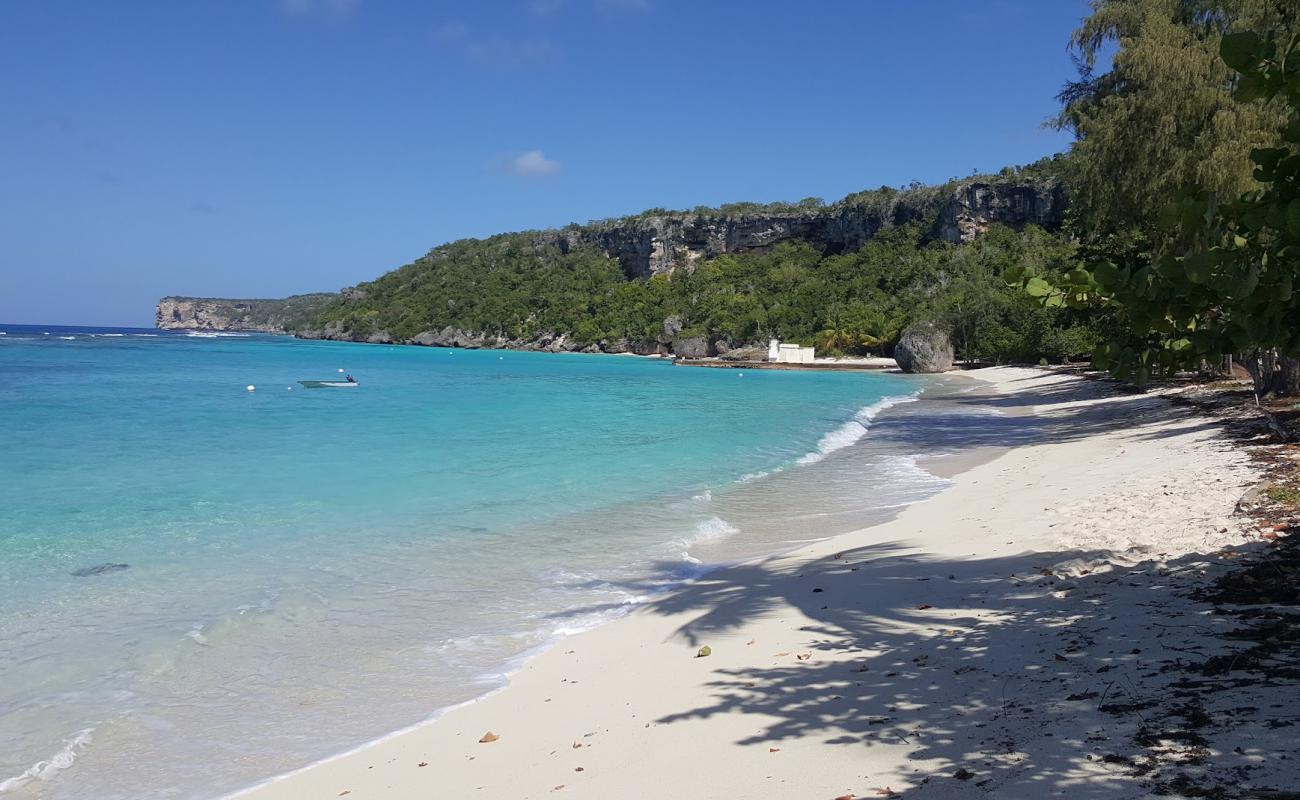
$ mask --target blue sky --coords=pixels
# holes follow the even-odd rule
[[[1068,147],[1068,138],[1040,126],[1055,110],[1054,94],[1072,72],[1065,39],[1088,9],[1085,0],[745,0],[485,0],[471,3],[368,0],[91,1],[4,0],[0,10],[0,322],[147,326],[162,294],[255,297],[338,289],[407,263],[443,241],[631,213],[650,207],[837,197],[865,188],[947,178],[1027,162]]]

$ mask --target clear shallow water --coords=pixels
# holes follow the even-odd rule
[[[27,798],[211,798],[381,736],[500,684],[504,670],[533,648],[626,611],[648,588],[667,587],[705,568],[870,524],[945,483],[915,466],[915,456],[932,452],[923,435],[927,402],[908,402],[927,384],[901,375],[689,369],[647,359],[356,345],[259,336],[192,336],[168,332],[0,326],[0,502],[7,513],[0,520],[0,795]],[[341,367],[360,378],[358,390],[302,390],[296,380],[336,378]],[[109,563],[129,566],[82,577],[73,573]]]

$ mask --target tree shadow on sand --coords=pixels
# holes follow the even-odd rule
[[[753,731],[736,745],[772,748],[793,740],[846,748],[893,748],[892,762],[909,764],[907,797],[1108,798],[1197,790],[1202,797],[1249,797],[1297,778],[1287,729],[1300,721],[1300,680],[1259,674],[1231,657],[1245,647],[1227,637],[1238,622],[1189,597],[1193,589],[1236,564],[1222,554],[1193,554],[1167,561],[1155,550],[1037,552],[982,558],[926,554],[919,540],[875,543],[808,562],[780,556],[711,572],[672,594],[655,594],[680,563],[661,563],[654,578],[622,587],[653,598],[645,609],[678,622],[673,636],[694,647],[708,644],[721,662],[708,683],[710,702],[664,714],[659,725],[735,714],[753,718]],[[1035,415],[970,417],[977,407],[1012,408],[1024,400],[976,391],[948,398],[954,409],[926,416],[922,425],[878,419],[870,436],[951,451],[987,445],[1067,441],[1122,429],[1136,441],[1218,429],[1216,424],[1157,397],[1116,394],[1106,385],[1065,381],[1037,392]],[[738,643],[734,634],[748,622],[777,615],[796,631],[799,649],[777,655]],[[739,667],[723,648],[747,648]]]
[[[1191,777],[1197,786],[1278,787],[1268,765],[1288,756],[1288,727],[1300,720],[1299,681],[1259,680],[1243,662],[1234,681],[1210,676],[1234,645],[1222,637],[1235,626],[1174,591],[1185,576],[1225,569],[1217,556],[1190,555],[1173,561],[1112,564],[1114,554],[1081,552],[1037,553],[990,559],[950,560],[918,555],[896,543],[880,543],[789,568],[780,559],[721,570],[647,604],[652,613],[684,618],[675,634],[693,647],[723,641],[745,623],[781,611],[803,638],[797,650],[775,656],[753,649],[754,666],[718,668],[709,682],[710,702],[661,716],[659,724],[737,714],[753,716],[756,728],[737,745],[771,747],[796,740],[840,747],[891,747],[916,767],[909,796],[1096,797],[1128,796],[1139,785],[1170,790]],[[627,589],[650,591],[653,583]]]

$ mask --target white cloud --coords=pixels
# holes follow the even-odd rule
[[[541,65],[553,61],[558,55],[558,51],[548,40],[540,38],[513,39],[497,35],[492,35],[484,38],[472,40],[465,43],[463,49],[466,58],[475,63],[485,66],[510,69]]]
[[[649,12],[652,8],[652,0],[594,0],[596,10],[603,13],[630,12]]]
[[[283,12],[293,16],[313,16],[317,15],[338,18],[349,15],[359,4],[359,0],[280,0],[280,5]]]
[[[535,37],[529,38],[512,38],[496,34],[478,35],[462,22],[447,22],[433,30],[433,39],[438,45],[446,49],[458,52],[469,62],[482,66],[504,69],[513,69],[538,66],[553,62],[559,55],[559,51],[548,39]]]
[[[547,158],[541,150],[531,150],[506,159],[503,165],[506,172],[517,177],[535,179],[548,177],[557,173],[560,169],[559,162]]]

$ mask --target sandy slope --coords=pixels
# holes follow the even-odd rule
[[[1143,716],[1142,696],[1158,688],[1160,668],[1189,638],[1168,634],[1202,611],[1175,590],[1180,575],[1213,568],[1201,555],[1242,539],[1233,505],[1254,474],[1241,453],[1217,439],[1214,425],[1158,398],[1115,394],[1098,384],[1035,370],[1001,368],[978,371],[993,404],[1019,414],[1034,440],[956,476],[953,488],[882,525],[711,575],[612,624],[567,640],[523,666],[507,689],[423,727],[260,787],[248,798],[723,798],[879,796],[890,790],[911,797],[1142,797],[1158,769],[1139,777],[1132,761],[1162,744],[1134,745],[1135,731],[1159,725]],[[1233,730],[1243,747],[1227,756],[1244,763],[1281,745],[1248,726]],[[1212,634],[1212,619],[1194,623]],[[488,730],[500,740],[479,743]]]

